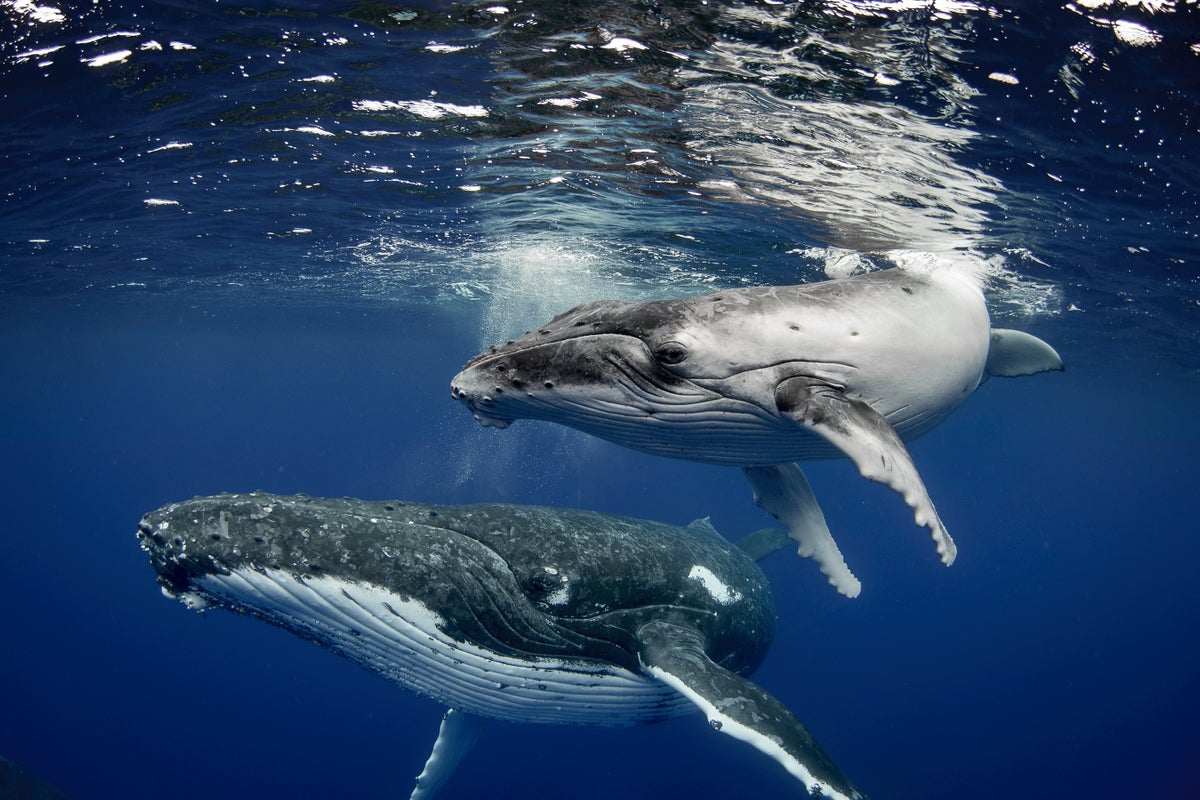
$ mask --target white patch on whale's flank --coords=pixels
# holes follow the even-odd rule
[[[714,573],[705,566],[697,564],[692,567],[687,577],[692,580],[697,580],[715,601],[723,605],[729,605],[741,599],[742,594],[721,581]]]
[[[565,582],[545,596],[544,601],[547,605],[557,606],[566,604],[570,598],[569,586]]]
[[[559,585],[551,591],[546,594],[542,601],[545,605],[556,606],[566,604],[570,598],[570,589],[568,577],[553,566],[546,566],[542,568],[548,576],[557,577]]]
[[[759,732],[728,716],[702,695],[696,692],[683,681],[660,667],[644,666],[645,670],[660,681],[674,689],[693,703],[704,713],[711,726],[732,737],[747,743],[777,761],[793,776],[801,781],[806,788],[820,787],[820,797],[836,800],[854,800],[826,782],[818,779],[799,761],[786,751],[777,739]]]
[[[615,665],[595,660],[542,657],[519,658],[490,651],[476,644],[458,641],[443,631],[444,618],[416,600],[400,596],[377,586],[329,577],[300,577],[283,570],[259,570],[242,566],[225,575],[211,574],[194,579],[195,594],[223,606],[253,613],[308,638],[417,693],[468,713],[520,722],[624,726],[657,720],[687,712],[691,705],[665,685]]]

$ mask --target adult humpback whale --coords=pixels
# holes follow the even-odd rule
[[[655,721],[699,707],[715,729],[747,742],[776,760],[812,794],[845,800],[862,797],[785,706],[745,677],[763,660],[774,633],[774,608],[767,581],[747,552],[727,542],[704,521],[686,528],[590,512],[503,504],[453,506],[253,494],[208,496],[163,507],[143,517],[138,533],[164,592],[193,608],[220,607],[262,619],[318,643],[399,684],[450,707],[412,798],[429,799],[467,751],[470,714],[524,722],[623,725]]]
[[[840,593],[856,597],[861,587],[837,548],[805,476],[792,461],[848,456],[866,478],[884,483],[902,495],[919,524],[928,528],[945,565],[954,562],[955,548],[903,443],[936,426],[990,375],[1015,376],[1063,368],[1051,346],[1019,331],[992,329],[981,289],[973,280],[953,270],[913,271],[893,269],[806,285],[727,290],[703,296],[644,303],[596,301],[567,310],[541,328],[475,356],[452,381],[451,395],[465,404],[483,426],[506,427],[517,418],[542,419],[567,425],[628,447],[660,455],[743,467],[754,489],[756,502],[784,524],[802,556],[812,557]]]

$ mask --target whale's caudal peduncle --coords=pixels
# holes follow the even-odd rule
[[[571,309],[523,337],[491,348],[472,359],[452,381],[451,392],[485,426],[504,427],[521,418],[553,421],[647,453],[745,468],[760,505],[786,524],[802,555],[814,558],[836,589],[857,596],[860,585],[843,560],[805,478],[793,462],[842,456],[850,458],[863,476],[895,489],[912,509],[916,523],[927,528],[944,563],[952,564],[956,551],[904,444],[940,423],[990,375],[1013,376],[1063,368],[1050,345],[1022,332],[992,329],[982,293],[973,281],[948,270],[917,273],[894,269],[809,285],[734,289],[697,297],[644,303],[594,302]]]

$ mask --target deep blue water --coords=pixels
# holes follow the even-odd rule
[[[0,142],[0,483],[7,512],[0,554],[0,752],[72,798],[406,796],[434,738],[441,709],[282,631],[224,613],[197,615],[162,597],[133,532],[144,511],[198,494],[252,490],[458,503],[499,500],[588,508],[684,524],[705,515],[731,539],[768,524],[737,471],[645,456],[542,423],[483,431],[448,394],[449,379],[473,353],[585,299],[670,297],[727,286],[801,282],[894,263],[942,263],[984,272],[994,324],[1032,331],[1060,349],[1067,372],[989,383],[910,450],[960,550],[947,570],[899,500],[840,461],[805,466],[864,594],[851,602],[833,592],[809,562],[778,553],[765,563],[779,606],[777,641],[755,680],[789,704],[857,785],[876,799],[1199,797],[1200,546],[1193,512],[1200,380],[1200,168],[1200,32],[1195,5],[884,3],[723,4],[531,3],[383,6],[342,3],[86,3],[80,8],[0,0],[0,94],[6,130]],[[779,766],[691,717],[624,731],[491,724],[444,797],[801,797]]]

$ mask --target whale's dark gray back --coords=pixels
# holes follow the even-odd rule
[[[598,658],[636,671],[632,636],[649,619],[677,621],[704,633],[711,659],[745,675],[762,661],[773,635],[773,604],[765,578],[751,559],[704,524],[681,527],[586,511],[502,504],[451,506],[395,501],[368,501],[254,493],[212,496],[165,506],[143,518],[139,534],[165,591],[175,596],[189,593],[204,576],[248,568],[330,578],[377,586],[438,611],[448,635],[503,653]]]

